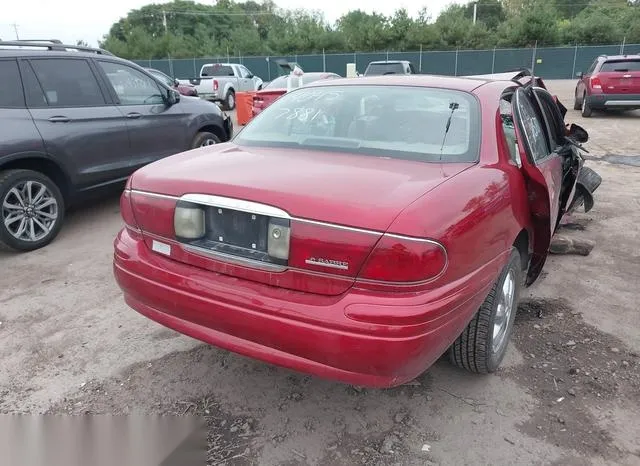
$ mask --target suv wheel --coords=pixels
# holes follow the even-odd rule
[[[227,95],[224,101],[224,105],[225,109],[229,111],[234,109],[236,104],[235,99],[235,94],[233,90],[230,90],[227,94]]]
[[[220,139],[214,134],[209,132],[198,132],[194,138],[191,145],[191,149],[213,145],[220,143]]]
[[[16,169],[0,172],[0,245],[19,251],[30,251],[43,247],[49,243],[57,236],[63,223],[65,210],[63,197],[58,187],[46,176],[36,171]]]
[[[587,96],[586,92],[583,96],[581,109],[581,113],[583,117],[587,118],[591,116],[592,114],[592,110],[588,102]]]
[[[520,290],[522,282],[522,264],[519,252],[513,247],[509,261],[498,278],[479,310],[465,329],[450,348],[450,359],[452,363],[471,372],[480,373],[488,373],[493,372],[497,369],[505,355],[512,332],[519,299]]]

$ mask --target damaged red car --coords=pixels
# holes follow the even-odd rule
[[[563,214],[581,204],[588,210],[600,177],[584,168],[579,146],[588,139],[582,128],[564,125],[564,107],[535,80],[520,73],[509,79],[408,76],[324,80],[287,93],[267,108],[228,143],[197,149],[150,164],[131,176],[120,201],[125,226],[115,239],[114,274],[129,306],[154,321],[212,345],[295,370],[357,385],[385,388],[402,384],[420,375],[447,351],[453,363],[474,373],[494,372],[506,353],[521,290],[536,281],[546,260],[551,238]]]

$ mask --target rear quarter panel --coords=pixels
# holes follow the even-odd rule
[[[30,112],[24,108],[2,108],[0,111],[0,165],[11,157],[15,157],[24,154],[37,154],[45,156],[46,152],[42,138],[34,122]]]
[[[452,282],[488,266],[495,279],[508,258],[508,254],[518,235],[523,229],[531,236],[531,218],[525,181],[520,168],[511,160],[504,136],[499,111],[499,101],[506,83],[490,83],[475,91],[481,105],[482,123],[480,155],[478,163],[448,180],[407,207],[391,225],[390,232],[441,241],[448,252],[448,268],[434,285]],[[447,174],[447,165],[442,163],[443,176]]]

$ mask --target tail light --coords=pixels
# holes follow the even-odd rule
[[[365,282],[371,282],[391,284],[414,284],[431,280],[443,273],[447,265],[447,256],[444,247],[435,241],[389,234],[385,234],[378,243],[360,272],[358,279]]]
[[[131,204],[133,213],[140,229],[145,232],[166,238],[175,238],[174,221],[174,213],[176,205],[176,201],[171,198],[159,196],[154,196],[146,194],[140,194],[133,192],[131,195]]]
[[[291,233],[291,250],[289,260],[289,267],[357,278],[358,286],[362,288],[389,289],[424,283],[440,276],[447,266],[447,257],[445,247],[434,241],[389,234],[385,234],[347,228],[341,228],[312,223],[293,221]]]
[[[131,198],[131,193],[130,189],[125,189],[122,194],[120,198],[120,209],[121,215],[126,227],[133,236],[139,237],[141,233],[136,220],[133,210]]]
[[[289,263],[290,267],[337,275],[355,277],[381,234],[365,232],[359,230],[343,228],[338,228],[322,224],[292,221]]]
[[[596,77],[592,77],[590,80],[591,88],[594,89],[601,90],[602,88],[602,84],[600,79]]]
[[[218,80],[213,80],[213,89],[214,91],[218,91],[219,87],[219,85]]]

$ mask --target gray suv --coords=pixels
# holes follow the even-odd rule
[[[182,96],[137,65],[116,57],[105,50],[64,45],[57,41],[14,41],[0,43],[0,175],[0,246],[22,251],[34,250],[51,242],[61,229],[67,207],[106,187],[122,185],[131,173],[141,166],[182,151],[230,140],[233,128],[230,118],[215,104],[197,98]]]

